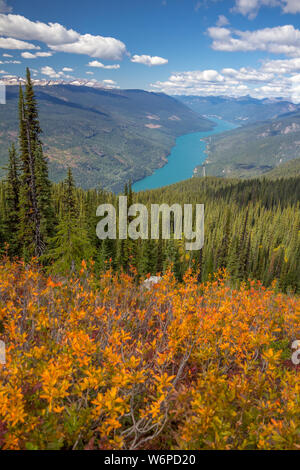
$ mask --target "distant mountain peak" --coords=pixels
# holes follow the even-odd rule
[[[87,79],[62,80],[44,79],[32,79],[34,86],[45,86],[64,85],[83,86],[102,89],[114,89],[119,87],[111,85],[104,84],[95,80]],[[8,86],[19,85],[19,84],[24,85],[25,83],[25,79],[21,77],[11,76],[0,78],[0,83]]]

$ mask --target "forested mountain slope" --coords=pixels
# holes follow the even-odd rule
[[[214,124],[196,113],[177,100],[161,93],[151,93],[141,90],[103,90],[82,86],[54,85],[35,88],[43,134],[44,150],[49,159],[50,176],[54,182],[64,178],[68,165],[72,168],[76,182],[84,188],[99,186],[117,191],[130,179],[134,181],[142,178],[164,164],[177,136],[187,133],[212,129]],[[7,105],[0,105],[0,168],[7,162],[9,145],[18,138],[18,86],[7,86]],[[0,176],[4,176],[4,171],[0,169]]]
[[[293,177],[296,176],[300,176],[300,158],[296,158],[285,163],[280,164],[272,170],[264,174],[263,177],[274,179],[283,178]]]
[[[293,159],[300,157],[300,111],[295,111],[284,115],[272,120],[256,123],[248,126],[244,126],[225,133],[207,138],[207,158],[205,165],[207,175],[211,175],[231,177],[249,177],[258,176],[275,168],[279,165]]]
[[[165,251],[166,257],[171,256],[179,273],[183,273],[187,266],[200,263],[202,278],[207,280],[218,268],[226,268],[234,281],[248,280],[249,277],[259,279],[267,286],[276,278],[279,286],[285,290],[291,288],[300,293],[300,177],[273,180],[261,179],[244,180],[224,178],[195,178],[159,189],[136,194],[138,201],[149,203],[171,203],[203,203],[205,207],[205,229],[204,246],[200,257],[198,252],[190,253],[185,257],[180,240],[171,242],[178,247],[177,254],[170,254],[174,248],[170,247]],[[155,250],[152,250],[151,263],[155,260]]]
[[[285,113],[295,111],[299,109],[299,106],[287,101],[266,99],[260,100],[248,96],[237,98],[222,96],[174,96],[195,111],[203,115],[218,117],[241,125],[245,125],[259,121],[275,118]]]

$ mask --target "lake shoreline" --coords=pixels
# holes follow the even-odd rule
[[[234,123],[215,118],[211,120],[216,124],[211,131],[195,132],[182,135],[176,138],[175,144],[172,148],[170,154],[166,157],[167,161],[160,167],[155,169],[153,173],[135,182],[132,186],[133,191],[136,192],[153,189],[165,186],[190,178],[194,175],[194,171],[196,167],[204,163],[207,157],[205,152],[207,144],[207,139],[211,136],[231,130],[239,126]]]

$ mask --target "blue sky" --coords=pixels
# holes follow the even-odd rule
[[[75,81],[79,79],[95,86],[129,88],[140,88],[172,94],[214,95],[244,96],[248,94],[260,98],[282,97],[300,103],[300,0],[111,0],[107,1],[91,0],[52,0],[48,3],[37,0],[0,0],[0,78],[11,81],[23,75],[26,66],[30,66],[35,79]]]

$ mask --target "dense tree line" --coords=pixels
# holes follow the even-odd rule
[[[236,283],[252,278],[260,279],[266,286],[277,278],[279,289],[300,292],[300,177],[272,180],[264,179],[242,180],[206,177],[196,178],[156,190],[134,194],[129,183],[123,190],[128,199],[128,207],[134,202],[142,202],[150,209],[151,204],[200,203],[205,204],[205,241],[203,249],[198,252],[185,252],[184,240],[163,240],[160,233],[159,240],[99,240],[96,235],[96,226],[99,219],[96,215],[96,208],[103,203],[111,203],[118,208],[118,198],[115,194],[98,189],[85,191],[75,186],[71,170],[68,168],[66,180],[58,184],[51,184],[48,175],[47,161],[44,155],[36,101],[28,69],[24,94],[20,86],[19,111],[19,145],[10,147],[6,179],[0,185],[0,230],[1,252],[7,251],[10,258],[19,257],[27,261],[36,256],[46,268],[56,273],[70,273],[80,269],[82,259],[92,259],[95,271],[103,270],[110,266],[115,270],[136,271],[137,277],[164,271],[172,262],[176,275],[180,280],[188,267],[197,271],[199,280],[207,280],[218,268],[226,268]]]

